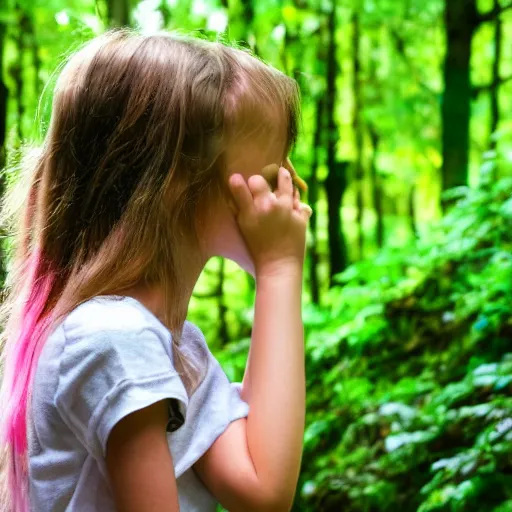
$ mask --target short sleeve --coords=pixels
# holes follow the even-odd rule
[[[58,384],[55,400],[57,409],[72,431],[95,457],[105,458],[108,436],[115,425],[127,415],[164,399],[169,399],[169,431],[176,430],[184,423],[188,404],[187,394],[181,379],[172,362],[171,339],[150,326],[140,329],[111,329],[84,334],[83,329],[69,332],[64,329],[65,341],[60,363]]]
[[[211,446],[215,441],[228,427],[233,422],[249,415],[249,405],[241,397],[241,383],[231,383],[219,363],[208,348],[203,334],[199,328],[190,322],[186,322],[184,330],[183,339],[185,346],[200,347],[206,356],[207,364],[207,371],[202,381],[190,398],[187,409],[187,420],[183,427],[168,436],[170,448],[175,466],[175,475],[177,479],[194,464]]]

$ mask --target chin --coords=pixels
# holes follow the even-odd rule
[[[240,267],[248,273],[254,278],[255,278],[255,272],[254,265],[251,260],[250,262],[246,262],[245,264],[241,264],[238,262],[236,262]]]
[[[215,234],[210,239],[212,243],[208,245],[211,249],[210,254],[226,258],[236,263],[241,268],[255,278],[255,267],[251,256],[234,218],[233,219],[230,215],[228,219],[218,223]]]
[[[255,279],[255,270],[254,265],[251,258],[245,255],[243,257],[239,254],[226,253],[220,255],[234,262],[242,269],[248,273]]]
[[[209,256],[208,259],[215,256],[225,258],[235,263],[242,269],[248,273],[255,278],[255,268],[252,259],[247,250],[238,248],[238,250],[234,250],[227,244],[222,244],[222,246],[215,248],[208,252]]]

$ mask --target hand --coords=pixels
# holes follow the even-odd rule
[[[262,175],[252,175],[246,183],[241,174],[233,174],[229,179],[229,186],[238,210],[236,217],[239,227],[254,262],[256,274],[268,271],[274,272],[276,268],[291,264],[302,268],[304,259],[306,231],[307,223],[312,212],[309,206],[299,201],[298,194],[294,190],[290,172],[281,166],[278,175],[278,181],[276,191],[272,192],[268,183]]]

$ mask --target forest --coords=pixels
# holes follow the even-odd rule
[[[213,40],[237,41],[267,62],[296,79],[301,90],[302,116],[299,138],[291,156],[295,168],[308,185],[306,201],[314,210],[308,229],[303,305],[306,340],[307,416],[302,467],[293,510],[297,512],[450,511],[512,512],[512,0],[135,0],[1,0],[0,17],[0,167],[5,168],[0,181],[0,195],[17,179],[11,163],[22,154],[26,143],[41,143],[50,120],[52,88],[59,65],[69,52],[111,27],[132,26],[148,34],[163,29],[191,32]],[[250,342],[255,286],[253,278],[231,261],[219,258],[209,261],[194,292],[188,315],[202,330],[231,381],[241,381]],[[5,239],[0,262],[3,280],[9,261],[9,240]]]

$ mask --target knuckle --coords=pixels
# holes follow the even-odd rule
[[[260,211],[264,213],[268,213],[272,208],[272,204],[270,199],[267,195],[266,197],[263,197],[260,202]]]
[[[266,213],[271,213],[275,211],[277,206],[278,206],[278,201],[275,195],[274,194],[270,194],[265,196],[262,200],[262,210]]]
[[[279,205],[279,201],[277,200],[276,196],[273,195],[268,198],[268,206],[270,211],[275,211]]]
[[[282,206],[286,209],[291,209],[293,206],[293,198],[287,195],[282,195],[284,196],[280,196],[279,201]]]

